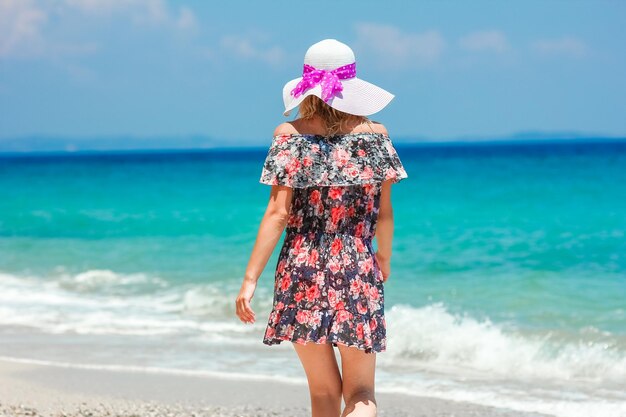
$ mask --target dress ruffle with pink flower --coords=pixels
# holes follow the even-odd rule
[[[263,341],[267,345],[278,344],[285,340],[303,344],[307,342],[340,344],[359,348],[367,353],[386,351],[386,326],[384,312],[384,296],[383,277],[376,260],[372,243],[377,223],[382,182],[391,179],[394,183],[408,177],[389,136],[378,133],[354,133],[330,136],[307,134],[287,134],[274,137],[263,166],[260,182],[269,185],[285,185],[293,188],[291,210],[275,273],[274,299]]]

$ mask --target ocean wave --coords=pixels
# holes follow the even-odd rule
[[[234,298],[238,289],[234,284],[214,283],[171,285],[164,279],[146,274],[122,274],[107,270],[91,270],[73,275],[64,273],[52,277],[18,276],[0,272],[0,326],[24,326],[55,334],[71,333],[88,335],[157,336],[187,337],[203,344],[222,344],[251,346],[264,329],[265,321],[262,316],[252,325],[243,325],[235,316]],[[612,382],[626,379],[626,342],[623,337],[587,326],[566,337],[556,331],[530,332],[505,323],[494,323],[487,319],[481,321],[469,315],[456,315],[449,312],[442,302],[419,307],[400,305],[386,306],[388,349],[379,359],[383,367],[420,370],[450,375],[464,374],[469,377],[514,378],[533,380]],[[255,297],[257,312],[270,311],[273,293],[268,288],[258,288]],[[145,286],[150,289],[146,292],[138,291]]]
[[[514,328],[508,329],[487,319],[482,321],[466,315],[456,315],[449,313],[443,303],[435,303],[419,308],[403,305],[394,305],[386,310],[389,340],[387,354],[381,356],[381,362],[390,365],[407,365],[442,372],[464,372],[469,375],[487,375],[505,378],[513,378],[594,381],[622,381],[626,379],[626,350],[616,337],[607,337],[606,332],[589,332],[588,328],[583,329],[578,338],[565,338],[555,332],[546,332],[539,334],[524,332]]]
[[[170,286],[161,278],[140,274],[123,275],[106,270],[92,270],[74,275],[64,274],[46,279],[32,276],[22,277],[0,272],[0,325],[11,326],[24,326],[55,334],[67,333],[105,335],[147,336],[152,335],[196,335],[206,341],[241,343],[237,336],[250,333],[259,326],[242,326],[235,318],[233,297],[228,297],[223,288],[216,284]],[[149,285],[153,291],[141,292],[136,288],[132,291],[126,288]]]
[[[142,273],[126,274],[117,273],[113,271],[105,269],[98,269],[87,271],[73,275],[69,274],[64,274],[56,278],[59,287],[72,291],[84,293],[98,292],[101,293],[119,292],[125,289],[132,289],[144,291],[150,288],[164,288],[168,286],[168,282],[158,277]]]

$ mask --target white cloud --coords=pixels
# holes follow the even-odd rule
[[[432,65],[438,61],[445,47],[445,41],[438,31],[431,30],[420,33],[404,33],[394,26],[371,23],[357,23],[355,27],[357,35],[356,48],[366,54],[375,53],[381,65],[392,67],[416,67]]]
[[[47,13],[36,5],[34,1],[30,0],[0,0],[0,57],[15,56],[27,56],[40,53],[42,46],[43,39],[41,33],[42,27],[48,19]]]
[[[500,53],[507,51],[510,47],[505,34],[500,31],[494,30],[488,30],[484,31],[479,31],[468,34],[459,39],[459,46],[464,49],[470,51],[490,51]]]
[[[264,48],[257,46],[247,37],[236,35],[228,35],[222,37],[220,40],[220,46],[229,53],[240,58],[260,61],[273,66],[279,65],[284,61],[285,53],[283,49],[277,46],[273,46]]]
[[[187,32],[195,30],[198,26],[196,17],[192,10],[182,5],[176,11],[170,10],[164,0],[51,0],[44,2],[38,2],[34,0],[0,0],[0,58],[57,58],[61,56],[93,53],[98,47],[94,42],[78,41],[65,42],[50,35],[46,23],[58,20],[57,25],[62,25],[69,19],[67,11],[78,11],[81,16],[102,17],[116,17],[120,15],[138,25],[154,25],[174,30]]]
[[[184,30],[195,29],[198,25],[197,20],[194,13],[190,9],[186,7],[181,7],[180,10],[179,15],[176,21],[176,26],[180,29]]]
[[[536,41],[530,46],[536,51],[545,55],[564,55],[576,57],[581,57],[587,54],[588,48],[586,44],[581,40],[577,38],[569,36],[555,39],[545,39]]]
[[[179,7],[176,13],[171,11],[164,0],[64,0],[65,4],[70,7],[80,10],[85,13],[100,16],[110,16],[116,14],[128,17],[136,24],[149,24],[169,26],[183,30],[195,29],[197,26],[197,20],[192,10],[184,6]]]

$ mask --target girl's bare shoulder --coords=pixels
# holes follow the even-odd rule
[[[296,120],[279,124],[274,131],[274,136],[282,135],[295,134],[306,132],[319,130],[318,126],[313,127],[308,125],[305,126],[301,120],[297,119]],[[371,132],[388,135],[386,127],[382,123],[375,121],[369,121],[353,127],[349,133],[371,133]]]
[[[353,131],[353,133],[371,132],[383,134],[387,135],[388,133],[386,127],[382,123],[375,121],[369,121],[369,123],[364,123],[356,127]]]
[[[287,134],[295,134],[299,133],[298,129],[295,127],[293,122],[285,122],[280,124],[275,128],[274,132],[274,136],[282,135]]]

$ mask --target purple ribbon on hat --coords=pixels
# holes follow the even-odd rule
[[[317,69],[309,64],[304,64],[302,80],[297,84],[295,88],[291,90],[291,94],[295,99],[305,91],[321,83],[322,91],[322,98],[325,103],[344,89],[340,80],[352,78],[356,76],[356,62],[331,70],[325,70]]]

